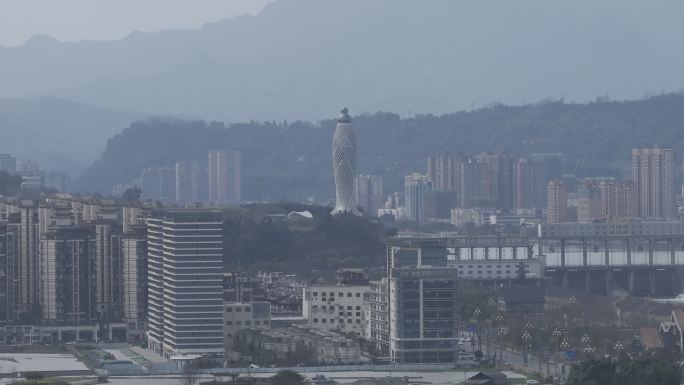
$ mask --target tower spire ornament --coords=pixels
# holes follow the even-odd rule
[[[351,118],[346,107],[344,107],[341,112],[338,118],[332,144],[332,156],[333,172],[335,180],[336,198],[336,204],[331,214],[334,215],[345,213],[351,213],[355,215],[361,215],[357,208],[355,189],[356,163],[357,147],[351,124]]]

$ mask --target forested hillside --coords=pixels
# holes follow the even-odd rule
[[[309,276],[315,271],[314,275],[324,272],[332,272],[342,267],[366,267],[383,265],[385,249],[385,227],[368,219],[351,215],[330,216],[330,208],[292,203],[277,203],[275,204],[251,204],[236,208],[227,209],[224,230],[224,261],[227,269],[244,269],[294,272]],[[300,221],[287,219],[282,216],[292,211],[305,211],[313,213],[313,219]]]
[[[360,173],[383,173],[387,190],[400,189],[402,176],[413,171],[424,172],[426,156],[446,150],[472,153],[491,150],[504,150],[511,153],[562,152],[566,160],[566,171],[585,176],[618,175],[627,173],[631,147],[658,144],[670,146],[679,151],[684,150],[684,94],[668,94],[637,101],[615,102],[599,101],[587,104],[571,104],[555,101],[518,107],[496,105],[474,111],[440,115],[420,115],[405,119],[391,113],[379,113],[354,117],[353,124],[357,135]],[[334,118],[315,123],[297,122],[254,122],[226,125],[222,123],[158,118],[136,122],[109,140],[101,158],[89,168],[79,182],[79,188],[88,191],[110,192],[113,184],[133,180],[146,166],[171,166],[178,160],[197,160],[206,165],[208,149],[225,148],[242,150],[244,195],[247,199],[292,200],[302,201],[311,196],[321,203],[333,197],[333,180],[331,174],[330,147],[335,124]],[[336,109],[331,108],[333,117]]]

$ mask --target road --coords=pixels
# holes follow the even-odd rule
[[[529,353],[527,363],[525,361],[525,352],[516,352],[511,350],[496,348],[497,363],[505,362],[519,366],[527,367],[536,371],[543,373],[544,377],[552,376],[561,378],[566,377],[569,367],[565,362],[560,362],[556,365],[555,361],[552,358],[547,361],[539,358]],[[484,346],[483,344],[484,353],[492,356],[495,351],[495,346]],[[564,366],[566,375],[562,375],[563,371]]]

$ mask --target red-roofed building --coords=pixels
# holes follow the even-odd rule
[[[676,309],[672,311],[672,312],[670,321],[662,322],[659,329],[659,333],[665,349],[666,350],[679,353],[680,359],[684,359],[684,336],[683,332],[684,326],[684,310]]]
[[[635,347],[640,350],[645,351],[643,350],[651,351],[656,350],[663,349],[665,345],[664,344],[661,338],[658,327],[638,327],[634,339]]]

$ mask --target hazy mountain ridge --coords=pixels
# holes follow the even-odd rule
[[[636,0],[610,0],[599,4],[589,0],[561,3],[535,1],[497,2],[482,0],[417,2],[408,0],[347,1],[333,0],[276,0],[255,16],[243,16],[212,23],[196,31],[176,30],[153,33],[135,33],[118,41],[63,43],[44,37],[33,39],[23,46],[0,49],[0,96],[19,97],[56,96],[84,103],[147,114],[178,115],[235,122],[250,120],[293,119],[304,116],[315,119],[328,116],[330,106],[349,104],[356,113],[378,111],[447,113],[500,100],[508,105],[539,100],[551,96],[585,101],[608,92],[615,99],[640,97],[644,92],[680,89],[684,84],[684,51],[678,37],[684,35],[684,25],[677,18],[684,9],[682,2],[666,1],[646,7]]]
[[[402,176],[413,171],[425,172],[426,156],[445,150],[473,153],[481,151],[504,150],[514,154],[538,152],[562,152],[568,161],[567,171],[583,176],[626,176],[632,148],[660,143],[682,152],[684,147],[684,94],[669,94],[642,100],[623,102],[597,102],[586,104],[569,104],[558,101],[516,107],[497,105],[473,111],[439,115],[419,115],[405,120],[393,113],[378,113],[353,117],[359,150],[359,173],[384,173],[386,189],[401,190]],[[177,160],[197,160],[206,165],[208,149],[229,148],[243,150],[243,177],[244,195],[248,199],[303,200],[310,195],[323,202],[333,196],[330,149],[335,119],[324,120],[316,124],[297,122],[267,123],[255,122],[227,125],[221,123],[157,118],[135,123],[109,140],[101,158],[89,168],[79,183],[83,189],[108,193],[113,183],[124,183],[136,178],[145,166],[173,166]]]
[[[31,159],[39,161],[43,169],[50,171],[65,171],[77,176],[101,154],[105,138],[120,132],[121,128],[142,117],[142,115],[93,107],[56,98],[41,98],[36,100],[16,99],[0,99],[0,130],[2,137],[0,144],[0,152],[9,153],[21,159]]]

